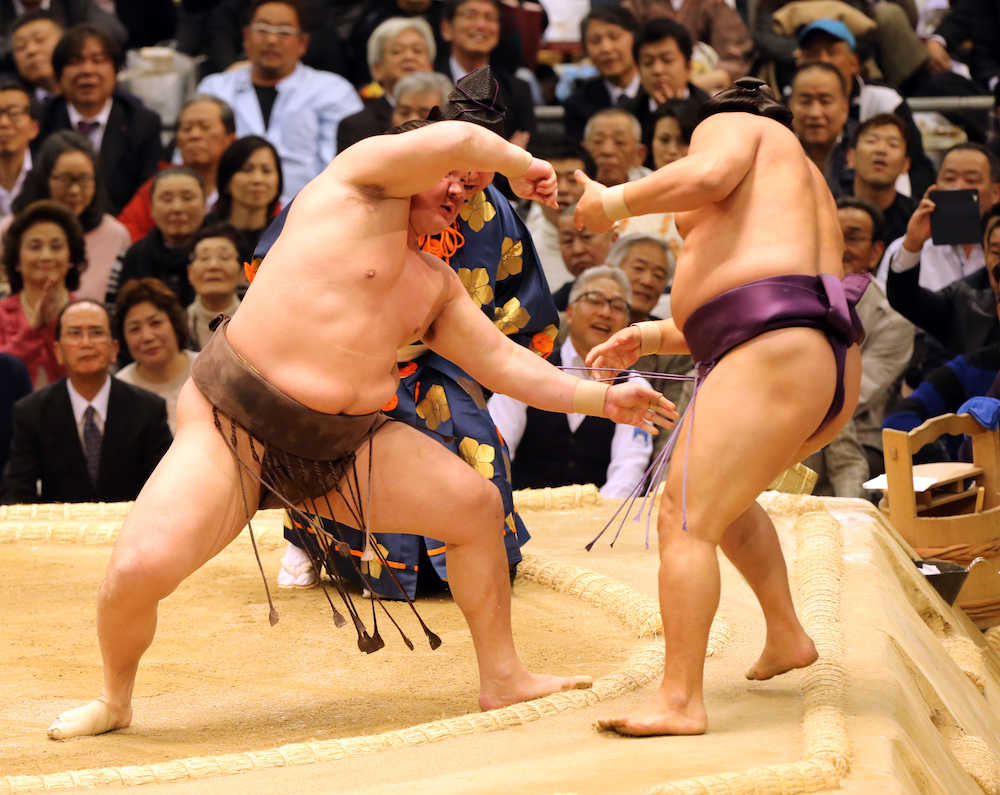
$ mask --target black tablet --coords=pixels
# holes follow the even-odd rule
[[[974,189],[966,190],[937,190],[930,192],[929,197],[935,204],[935,208],[930,217],[931,237],[935,245],[950,244],[969,244],[980,243],[982,234],[978,191]]]

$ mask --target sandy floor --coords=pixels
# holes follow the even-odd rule
[[[0,601],[5,607],[0,633],[0,792],[16,791],[7,776],[31,776],[83,768],[118,767],[383,732],[476,710],[476,679],[470,642],[459,612],[449,599],[422,600],[420,612],[445,642],[433,653],[402,605],[392,607],[418,648],[409,653],[391,627],[380,625],[388,647],[368,658],[355,650],[351,628],[333,629],[320,591],[276,591],[281,623],[268,627],[263,590],[248,545],[236,543],[187,582],[162,606],[157,640],[144,659],[137,685],[133,726],[124,732],[58,743],[47,740],[43,730],[58,712],[96,695],[100,668],[93,626],[94,598],[109,552],[108,546],[20,543],[0,545]],[[727,645],[705,664],[710,733],[703,737],[628,740],[595,732],[592,720],[635,704],[647,689],[499,732],[453,737],[444,741],[313,764],[141,787],[142,793],[341,792],[392,793],[644,793],[664,782],[713,773],[794,762],[803,758],[803,671],[760,684],[741,677],[760,651],[764,625],[751,593],[733,569],[723,561],[722,621],[731,631]],[[846,609],[852,682],[850,730],[855,763],[841,785],[847,792],[981,792],[963,772],[938,779],[906,772],[921,767],[906,755],[929,756],[941,741],[917,688],[883,661],[887,619],[874,607],[885,598],[907,615],[917,615],[896,586],[872,594],[870,530],[863,526],[846,534],[853,557],[845,583],[852,590]],[[659,642],[639,639],[611,614],[534,582],[518,581],[513,600],[515,635],[529,666],[557,673],[610,674],[626,666],[631,655]],[[642,528],[630,525],[613,551],[602,544],[589,554],[581,548],[615,507],[609,504],[585,511],[524,513],[534,538],[526,551],[601,572],[655,599],[656,552],[642,548]],[[958,671],[955,685],[930,680],[943,693],[956,686],[974,710],[976,694]],[[775,521],[790,561],[796,552],[788,518]],[[909,699],[923,735],[909,742],[914,731],[899,725]],[[265,569],[273,578],[282,550],[273,542],[263,552]],[[928,631],[926,653],[947,659]],[[914,618],[914,635],[927,629]]]
[[[437,651],[430,651],[418,626],[399,603],[389,607],[417,647],[409,653],[393,627],[379,622],[387,648],[367,656],[356,649],[352,627],[334,628],[320,590],[275,592],[281,622],[269,628],[262,587],[244,548],[220,555],[162,605],[156,641],[145,657],[138,683],[133,727],[103,739],[56,743],[46,739],[44,729],[56,714],[96,695],[100,679],[99,654],[93,628],[95,592],[109,551],[99,548],[17,546],[3,550],[1,602],[22,607],[8,617],[0,637],[0,703],[6,704],[0,730],[0,771],[7,775],[48,773],[74,768],[145,764],[204,753],[209,746],[215,754],[309,740],[368,734],[476,711],[477,680],[468,632],[455,604],[449,599],[422,600],[421,615],[445,642]],[[622,663],[630,642],[615,619],[531,582],[517,586],[514,613],[524,656],[539,668],[561,673],[588,671],[600,676]],[[265,570],[276,572],[280,551],[265,555]],[[39,561],[44,561],[45,577],[39,578]]]

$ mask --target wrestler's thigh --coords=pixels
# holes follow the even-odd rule
[[[809,438],[790,460],[788,467],[802,461],[810,455],[824,447],[837,437],[854,413],[856,408],[860,392],[861,370],[862,366],[860,348],[856,344],[846,351],[844,375],[844,387],[845,393],[844,404],[839,413],[822,429]]]
[[[497,489],[489,480],[444,446],[403,423],[390,421],[373,437],[371,511],[370,525],[375,532],[426,534],[447,543],[460,543],[476,537],[488,528],[500,530],[504,520],[502,502]],[[367,443],[357,452],[356,468],[363,496],[368,494],[367,480],[369,455]],[[349,511],[335,491],[329,495],[336,519],[351,524]],[[502,466],[499,451],[493,450],[493,466]],[[483,459],[490,457],[485,444],[481,450]],[[321,499],[316,506],[324,513],[326,508]]]
[[[691,412],[680,430],[667,478],[661,508],[661,533],[678,530],[686,512],[688,531],[717,543],[728,526],[744,513],[770,481],[788,466],[788,462],[822,421],[834,394],[836,362],[824,335],[811,329],[793,328],[766,333],[731,351],[716,366],[702,384],[695,398],[690,446]],[[684,473],[685,458],[687,462],[686,488]]]
[[[120,532],[111,560],[111,568],[143,569],[152,588],[168,592],[233,540],[245,524],[245,515],[237,468],[229,449],[213,422],[211,406],[189,380],[178,399],[178,428],[173,443],[142,489]],[[252,511],[256,506],[259,492],[255,481],[241,473]]]

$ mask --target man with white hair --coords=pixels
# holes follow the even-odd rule
[[[537,409],[506,395],[494,394],[488,402],[488,409],[510,451],[512,484],[515,489],[549,487],[582,483],[596,483],[603,497],[626,498],[642,478],[652,451],[652,438],[645,431],[601,417],[591,417],[577,413],[563,414]],[[628,280],[618,267],[598,266],[584,271],[573,284],[566,313],[570,333],[562,346],[550,355],[549,363],[580,369],[570,371],[584,379],[592,375],[584,369],[584,360],[589,350],[626,326],[630,316],[631,291]]]
[[[395,84],[393,92],[394,103],[388,129],[392,129],[409,121],[426,119],[434,106],[443,107],[452,89],[451,81],[445,76],[436,72],[417,72],[403,77]]]
[[[661,320],[653,312],[672,280],[673,270],[669,244],[664,237],[644,233],[637,233],[622,236],[612,246],[606,258],[606,265],[620,268],[629,281],[631,289],[631,323]],[[694,371],[693,362],[689,354],[648,354],[639,358],[633,368],[641,371],[677,375],[686,375]],[[651,385],[683,411],[690,400],[693,389],[692,381],[676,379],[654,379]],[[654,453],[658,452],[668,438],[668,434],[661,434],[653,439]],[[669,301],[664,303],[669,308]]]
[[[652,173],[642,165],[646,156],[646,147],[642,143],[642,130],[639,121],[629,112],[621,109],[610,108],[599,111],[589,118],[584,129],[583,145],[590,153],[597,166],[597,181],[607,186],[616,186]]]
[[[436,53],[433,31],[427,21],[420,17],[397,17],[386,19],[374,29],[367,43],[367,60],[370,72],[383,90],[383,95],[367,103],[362,110],[342,120],[337,130],[337,152],[367,137],[383,133],[393,126],[392,120],[396,84],[402,77],[419,72],[430,72]],[[441,99],[450,87],[450,81]]]

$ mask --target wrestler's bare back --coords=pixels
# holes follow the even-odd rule
[[[677,228],[686,241],[677,265],[671,296],[671,308],[676,325],[681,329],[691,312],[720,293],[750,281],[774,275],[795,273],[813,275],[823,272],[842,275],[842,242],[835,203],[821,173],[805,155],[795,135],[777,122],[758,116],[726,113],[713,116],[700,125],[692,141],[692,152],[732,146],[735,135],[742,141],[752,141],[756,148],[750,170],[724,200],[676,215]],[[738,134],[732,124],[738,118]]]
[[[396,348],[422,337],[448,296],[447,265],[417,250],[409,225],[410,199],[381,198],[374,189],[366,192],[340,182],[331,166],[297,195],[281,235],[269,251],[228,330],[229,342],[277,388],[315,410],[331,413],[363,414],[380,409],[397,389]]]

